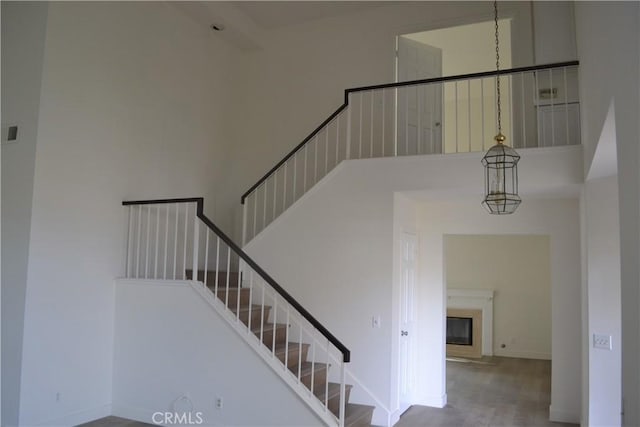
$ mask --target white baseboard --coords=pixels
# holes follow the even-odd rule
[[[56,419],[36,424],[39,426],[54,427],[71,427],[105,417],[111,415],[112,405],[110,404],[104,404],[104,405],[93,408],[77,411]]]
[[[554,409],[552,404],[549,408],[549,417],[550,421],[554,422],[571,423],[576,424],[580,424],[580,414],[562,411]]]
[[[447,402],[447,394],[446,393],[436,396],[425,396],[414,404],[420,405],[438,408],[442,408],[446,406]]]
[[[545,353],[525,351],[516,351],[500,349],[496,349],[494,352],[494,356],[507,357],[517,358],[532,359],[547,360],[551,360],[551,354]]]

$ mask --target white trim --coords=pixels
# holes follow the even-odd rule
[[[414,404],[420,405],[438,408],[444,408],[447,404],[447,394],[443,393],[442,395],[436,395],[424,396],[417,402]]]
[[[531,359],[548,360],[552,360],[552,355],[549,353],[534,352],[526,351],[515,351],[500,349],[496,349],[494,353],[495,356],[503,357],[518,358]]]
[[[549,410],[549,420],[553,422],[571,423],[576,424],[580,424],[580,418],[579,414],[574,413],[555,410],[551,404]]]
[[[111,402],[97,407],[76,411],[59,418],[36,424],[36,426],[57,427],[75,426],[111,415],[112,411],[112,407]]]

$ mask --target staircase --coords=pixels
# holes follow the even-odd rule
[[[350,403],[349,399],[353,386],[346,383],[346,365],[350,360],[350,350],[315,318],[209,219],[203,214],[203,198],[184,198],[122,202],[128,209],[127,248],[125,274],[128,279],[192,281],[200,294],[267,364],[327,426],[370,426],[375,407]]]
[[[237,286],[242,280],[238,272],[213,271],[206,270],[206,281],[208,289],[246,326],[281,363],[286,365],[290,372],[300,379],[301,383],[323,404],[338,418],[340,401],[340,384],[330,381],[328,377],[330,364],[309,360],[309,343],[289,341],[287,332],[289,325],[285,323],[273,323],[270,316],[272,307],[267,305],[252,304],[251,288]],[[345,427],[359,427],[370,426],[375,406],[348,403],[352,385],[345,384]],[[205,283],[205,270],[198,270],[197,280]],[[189,268],[186,272],[187,280],[192,280],[194,271]],[[215,283],[226,285],[216,288]],[[226,286],[228,280],[229,287]]]

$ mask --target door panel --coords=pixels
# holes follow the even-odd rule
[[[431,84],[398,88],[397,93],[397,155],[408,155],[442,153],[442,100],[443,95],[442,84]],[[401,36],[398,39],[398,81],[407,81],[440,77],[442,73],[442,50]]]

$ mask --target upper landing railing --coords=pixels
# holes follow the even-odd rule
[[[243,211],[243,244],[253,238],[343,160],[414,155],[459,153],[484,151],[494,144],[493,138],[497,132],[496,95],[496,77],[500,74],[502,90],[502,131],[507,137],[507,143],[516,148],[530,148],[580,144],[578,84],[578,61],[567,62],[461,75],[354,88],[345,90],[344,103],[246,192],[242,195]]]

